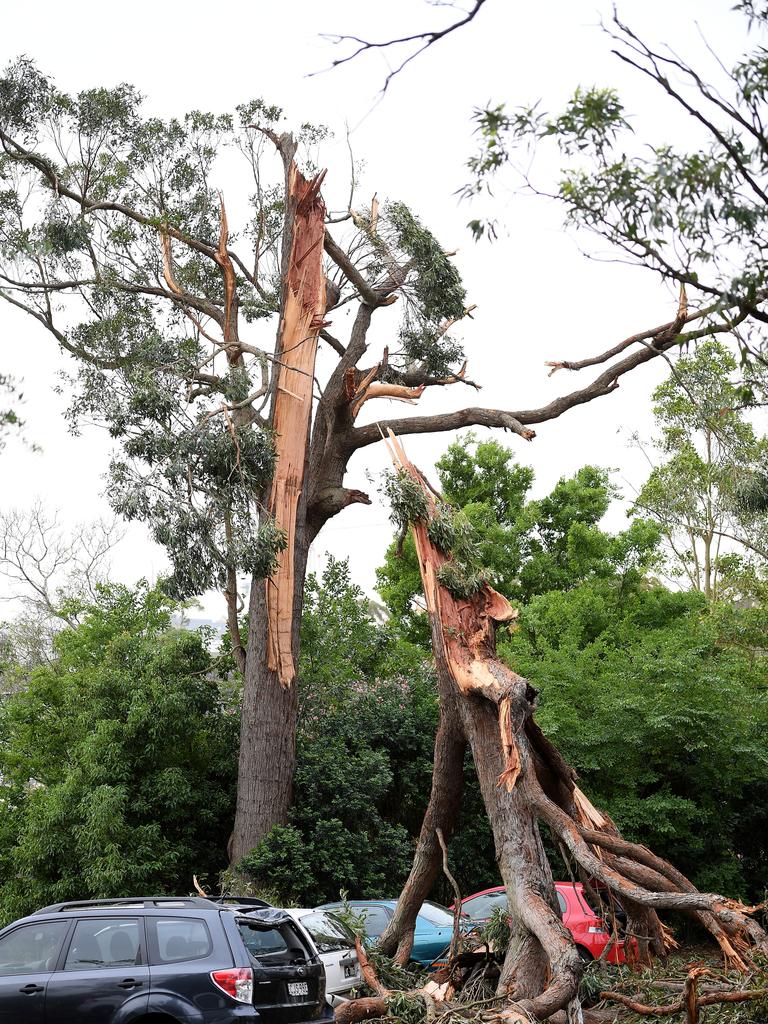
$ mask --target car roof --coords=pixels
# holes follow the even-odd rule
[[[195,913],[217,913],[224,911],[240,914],[246,914],[253,911],[271,909],[271,905],[262,900],[248,897],[157,896],[138,896],[95,900],[66,901],[49,905],[39,909],[27,917],[31,919],[84,913],[95,915],[152,912]]]
[[[395,899],[372,899],[370,900],[349,900],[345,903],[350,906],[369,906],[376,905],[394,908],[397,902]],[[315,909],[322,910],[332,909],[345,906],[341,901],[337,902],[325,904]]]
[[[494,894],[506,891],[506,886],[500,885],[481,890],[463,898],[462,903],[480,896]],[[583,884],[579,882],[563,881],[555,881],[555,889],[560,890],[572,889],[579,893],[583,892]]]

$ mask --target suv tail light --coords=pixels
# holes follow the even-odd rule
[[[234,968],[211,972],[211,977],[215,985],[227,995],[240,1002],[251,1004],[253,999],[253,973],[251,968]]]

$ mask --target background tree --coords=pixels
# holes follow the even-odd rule
[[[675,319],[642,334],[649,342],[611,362],[612,349],[592,361],[608,363],[594,381],[537,409],[502,410],[475,408],[366,423],[374,398],[417,400],[428,387],[466,383],[460,344],[450,329],[468,311],[460,276],[436,239],[402,203],[392,201],[360,212],[347,197],[335,221],[343,247],[329,231],[314,160],[304,159],[305,178],[295,162],[299,142],[277,132],[280,110],[259,101],[243,105],[233,116],[191,112],[183,120],[143,118],[137,93],[127,85],[66,96],[24,59],[0,79],[0,297],[26,312],[78,361],[73,420],[84,414],[107,425],[118,445],[111,467],[110,496],[118,513],[147,521],[172,561],[171,590],[178,597],[217,587],[226,597],[233,653],[244,676],[237,812],[230,856],[237,862],[276,823],[285,823],[290,809],[298,703],[293,677],[298,660],[300,615],[308,549],[328,519],[368,496],[346,484],[348,461],[390,427],[400,434],[446,431],[475,424],[505,428],[531,441],[534,425],[614,390],[623,375],[680,343],[698,316],[681,305]],[[240,159],[247,176],[240,231],[231,231],[215,181],[221,180],[223,154]],[[239,635],[238,572],[251,578],[247,639]],[[355,312],[345,340],[329,332],[326,314],[345,305]],[[388,342],[367,356],[370,324],[389,310]],[[318,340],[327,346],[327,369],[315,364]],[[312,148],[324,133],[307,128],[301,141]],[[277,324],[277,341],[264,343],[268,318]],[[265,146],[279,153],[276,175]]]
[[[0,842],[0,913],[10,919],[51,901],[123,895],[128,892],[179,892],[190,886],[193,872],[215,877],[223,865],[222,840],[230,826],[235,793],[237,719],[223,701],[204,633],[171,628],[173,603],[156,590],[100,587],[97,604],[84,608],[81,623],[61,631],[54,640],[56,661],[33,670],[23,689],[0,703]]]
[[[719,342],[702,343],[693,354],[679,358],[670,377],[654,391],[654,411],[659,434],[654,444],[664,461],[655,467],[635,498],[634,509],[658,522],[670,550],[672,574],[713,601],[729,594],[736,596],[753,593],[768,555],[768,540],[763,519],[738,501],[745,481],[753,479],[768,459],[768,441],[758,436],[740,410],[738,383],[734,381],[737,361]],[[759,366],[752,372],[757,380],[764,376]]]
[[[29,667],[48,661],[53,653],[52,642],[55,635],[64,625],[76,625],[85,609],[99,599],[99,587],[108,581],[110,552],[123,536],[116,521],[101,520],[77,525],[70,531],[65,531],[58,522],[58,512],[49,513],[39,501],[29,510],[11,509],[0,514],[0,576],[7,580],[8,590],[1,600],[21,605],[21,609],[3,627],[7,656],[16,663]]]

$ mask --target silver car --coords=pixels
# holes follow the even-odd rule
[[[286,908],[286,912],[305,930],[312,942],[320,959],[325,967],[327,1000],[335,1007],[347,999],[351,990],[362,986],[363,982],[355,949],[355,935],[337,916],[327,910],[303,908]]]

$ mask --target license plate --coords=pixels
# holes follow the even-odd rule
[[[356,976],[356,970],[354,965],[344,965],[343,972],[344,970],[344,978],[348,978]]]
[[[294,996],[305,996],[309,994],[309,989],[308,982],[303,981],[301,982],[289,982],[287,987],[289,995]]]

